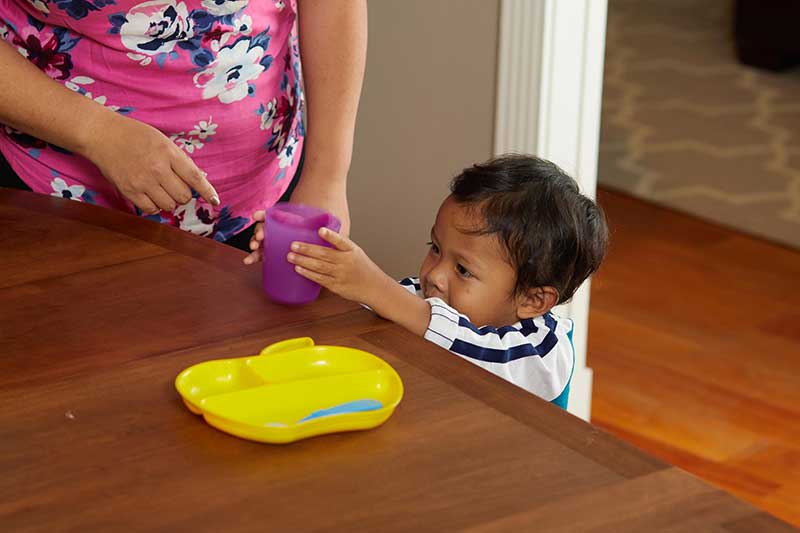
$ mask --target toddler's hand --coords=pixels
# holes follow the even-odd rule
[[[375,293],[379,291],[380,283],[385,275],[360,247],[346,237],[327,228],[320,228],[319,233],[320,237],[334,246],[334,250],[327,247],[298,242],[292,243],[291,250],[287,257],[288,261],[295,265],[296,272],[346,299],[368,304]]]
[[[243,259],[244,263],[250,265],[262,260],[263,254],[262,249],[263,249],[262,245],[264,238],[264,229],[265,211],[261,210],[253,213],[253,218],[256,222],[255,229],[249,245],[252,252]]]

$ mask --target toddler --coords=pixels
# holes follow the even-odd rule
[[[553,163],[535,157],[520,155],[506,155],[466,169],[451,182],[451,193],[441,205],[430,233],[429,249],[416,278],[404,278],[399,284],[388,276],[350,239],[324,228],[319,231],[322,238],[333,245],[334,249],[296,242],[286,260],[294,264],[297,272],[343,297],[369,306],[374,312],[546,400],[566,409],[574,361],[572,321],[550,312],[555,305],[568,301],[580,285],[599,267],[607,248],[608,232],[604,215],[598,204],[580,194],[576,182]],[[263,229],[259,227],[250,248],[257,249],[263,237]]]

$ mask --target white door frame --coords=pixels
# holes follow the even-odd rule
[[[501,0],[494,147],[495,154],[510,152],[531,153],[554,162],[577,179],[583,193],[594,198],[596,190],[602,84],[607,8],[607,0]],[[574,319],[575,328],[573,337],[576,359],[568,411],[586,420],[590,419],[591,405],[592,371],[586,365],[586,353],[590,289],[588,281],[577,292],[571,301],[555,310]]]

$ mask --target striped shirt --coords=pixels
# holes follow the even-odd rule
[[[438,298],[427,298],[431,308],[431,319],[424,338],[528,391],[565,409],[567,405],[570,383],[574,366],[574,353],[572,341],[572,320],[560,317],[549,312],[539,317],[521,320],[512,325],[497,328],[490,326],[477,327],[471,323],[468,317],[460,313]],[[418,278],[405,278],[399,283],[415,295],[423,297]]]

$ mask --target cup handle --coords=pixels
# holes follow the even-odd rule
[[[297,338],[289,339],[272,344],[262,349],[259,355],[265,356],[266,355],[272,355],[279,353],[293,351],[305,348],[313,347],[315,344],[312,338],[308,337]]]

